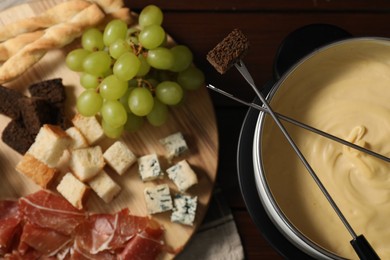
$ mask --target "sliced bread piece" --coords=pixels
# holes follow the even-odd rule
[[[33,181],[35,183],[44,189],[48,188],[48,187],[52,182],[56,176],[58,172],[56,168],[52,168],[47,165],[36,158],[30,154],[26,153],[15,167],[18,172],[23,174]]]
[[[70,145],[69,144],[69,149],[73,150],[77,149],[84,148],[88,147],[88,143],[86,139],[79,129],[73,126],[65,130],[65,132],[70,136],[71,140],[72,138]]]
[[[57,191],[67,200],[75,207],[78,209],[83,209],[83,207],[85,200],[86,200],[89,189],[89,187],[75,177],[72,173],[68,172],[63,177],[57,187]]]
[[[58,126],[46,124],[41,127],[41,128],[33,143],[27,152],[39,160],[47,165],[52,168],[56,167],[63,153],[71,143],[71,138]]]
[[[81,181],[87,181],[91,179],[99,173],[103,168],[105,164],[101,147],[99,146],[93,146],[95,147],[90,147],[78,149],[71,152],[71,158],[70,156],[69,166],[75,176]]]
[[[87,117],[85,117],[80,114],[76,114],[72,120],[72,124],[73,123],[75,127],[77,127],[87,140],[89,145],[93,145],[99,141],[104,137],[104,133],[102,128],[95,116]]]
[[[117,141],[109,147],[104,153],[103,156],[107,164],[116,171],[119,175],[123,175],[126,171],[131,166],[137,161],[137,159],[133,152],[128,148],[126,144],[121,141]]]
[[[101,199],[107,203],[111,202],[115,196],[117,196],[120,191],[121,191],[121,187],[115,182],[112,179],[106,172],[102,170],[95,177],[89,181],[88,182],[89,185]]]

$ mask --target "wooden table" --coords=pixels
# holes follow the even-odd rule
[[[262,86],[273,77],[273,62],[279,45],[289,33],[305,25],[316,23],[323,23],[336,25],[346,30],[355,36],[371,36],[390,37],[390,2],[385,0],[374,0],[370,1],[356,0],[340,0],[336,1],[324,0],[227,0],[221,1],[199,0],[189,1],[138,0],[132,1],[128,0],[127,5],[137,12],[143,7],[152,3],[161,7],[165,13],[164,25],[168,32],[179,42],[187,45],[194,51],[196,64],[204,70],[208,82],[226,90],[241,98],[251,101],[254,96],[253,92],[246,84],[236,70],[232,70],[222,77],[206,61],[206,54],[225,36],[234,28],[241,28],[251,42],[250,54],[245,58],[246,64],[258,85]],[[247,210],[238,185],[236,158],[240,129],[248,108],[217,94],[211,93],[215,108],[219,127],[220,145],[218,183],[224,192],[233,212],[243,244],[247,259],[279,259],[283,258],[268,243],[256,227]]]

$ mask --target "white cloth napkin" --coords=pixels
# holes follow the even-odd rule
[[[183,251],[176,259],[181,260],[201,259],[208,260],[239,260],[244,259],[244,254],[243,249],[233,216],[232,215],[229,207],[225,201],[220,190],[217,187],[214,192],[210,206],[202,225],[201,225],[196,233],[189,242]],[[0,0],[0,11],[4,10],[11,7],[28,2],[36,1],[38,0]]]

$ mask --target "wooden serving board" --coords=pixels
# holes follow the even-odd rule
[[[191,151],[179,159],[187,159],[197,174],[199,183],[188,191],[189,195],[198,196],[198,207],[194,226],[190,227],[170,222],[170,212],[156,214],[151,216],[165,226],[165,240],[168,245],[179,250],[184,247],[202,221],[208,206],[216,176],[218,160],[218,135],[215,116],[211,100],[205,87],[195,91],[187,92],[184,104],[170,110],[170,117],[167,123],[161,127],[153,127],[146,122],[141,130],[135,133],[127,133],[122,138],[136,155],[140,156],[154,152],[159,155],[164,170],[170,165],[164,158],[164,151],[158,140],[178,131],[182,132]],[[32,83],[40,81],[59,77],[63,79],[63,83],[66,87],[67,99],[67,116],[72,117],[75,112],[75,98],[83,90],[79,84],[79,75],[66,68],[64,62],[67,52],[78,45],[80,41],[76,40],[75,42],[63,49],[50,50],[44,58],[32,67],[25,74],[13,81],[4,85],[23,91]],[[128,172],[121,176],[115,173],[106,165],[105,169],[116,182],[121,185],[122,191],[111,203],[106,204],[92,192],[85,207],[92,212],[108,212],[112,213],[126,207],[130,209],[132,214],[143,216],[147,215],[143,194],[144,188],[148,185],[155,185],[161,183],[169,183],[172,196],[177,190],[173,184],[166,176],[161,180],[153,182],[143,183],[140,178],[137,165],[135,163]],[[31,181],[17,172],[14,167],[22,157],[0,140],[0,199],[15,199],[41,189]],[[34,16],[64,0],[45,0],[29,2],[0,12],[0,26],[20,19]],[[6,116],[0,115],[0,134],[10,120]],[[105,149],[115,140],[105,139],[100,145]],[[171,258],[174,256],[166,254],[163,258]],[[55,190],[55,186],[50,189]]]

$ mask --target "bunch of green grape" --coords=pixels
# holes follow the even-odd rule
[[[104,132],[108,137],[117,138],[125,131],[133,132],[140,128],[146,120],[154,126],[164,125],[170,113],[168,107],[178,105],[182,100],[185,91],[197,89],[203,85],[205,78],[203,72],[193,64],[193,55],[190,49],[184,45],[176,45],[168,48],[166,31],[162,28],[163,14],[160,8],[154,5],[149,5],[143,9],[139,15],[138,27],[128,27],[124,21],[118,19],[110,21],[102,31],[96,28],[86,29],[81,38],[81,47],[68,53],[66,60],[67,67],[74,71],[80,72],[80,84],[86,89],[78,96],[76,105],[79,113],[85,116],[94,116],[99,114]]]

